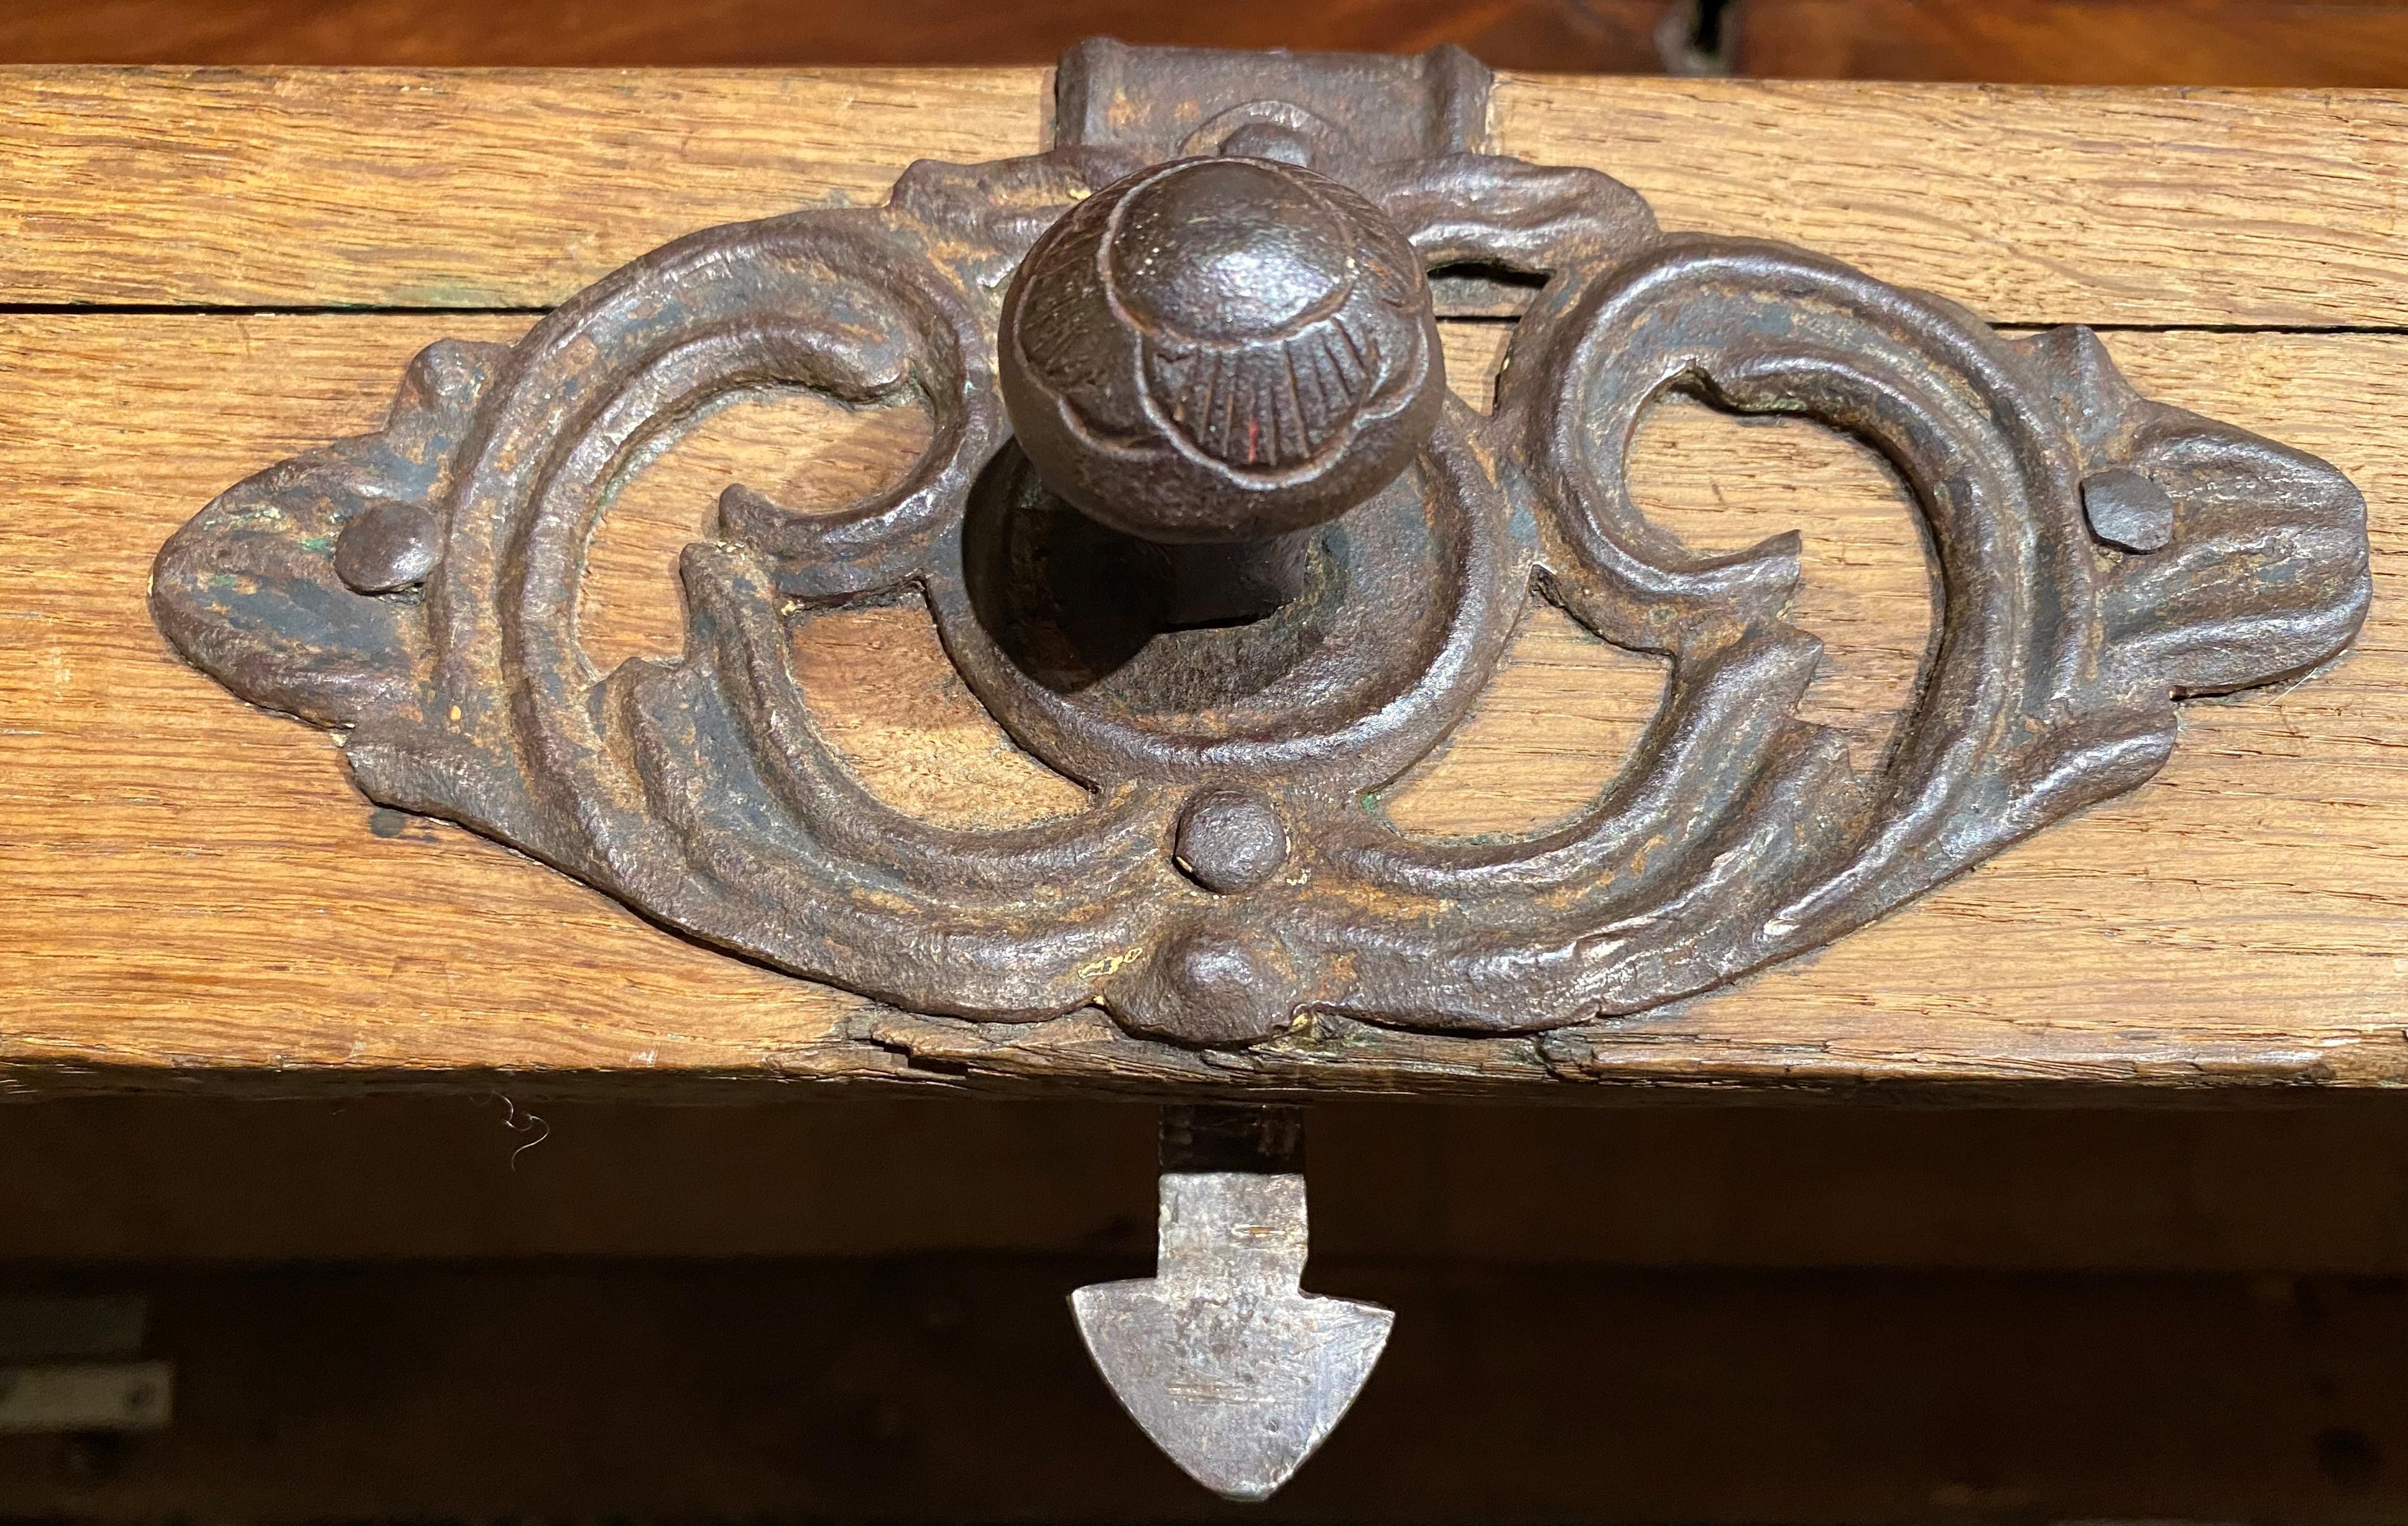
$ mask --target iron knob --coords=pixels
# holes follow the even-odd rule
[[[1150,541],[1193,545],[1270,540],[1326,522],[1386,486],[1412,460],[1434,426],[1445,384],[1427,281],[1412,245],[1381,210],[1346,186],[1304,167],[1266,158],[1218,156],[1169,161],[1126,177],[1076,205],[1030,249],[1005,297],[999,352],[1001,390],[1019,444],[1052,491],[1101,524]]]

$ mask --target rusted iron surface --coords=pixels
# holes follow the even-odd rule
[[[1065,63],[1055,149],[986,166],[915,165],[884,208],[817,210],[694,234],[583,291],[515,346],[436,344],[411,366],[385,430],[290,460],[228,491],[162,550],[152,607],[178,649],[244,698],[343,731],[359,787],[380,803],[453,819],[528,851],[697,939],[924,1014],[1016,1022],[1100,1004],[1134,1037],[1246,1044],[1315,1009],[1421,1030],[1505,1034],[1646,1010],[1831,941],[2071,812],[2139,785],[2175,744],[2175,700],[2296,676],[2349,643],[2370,596],[2363,501],[2326,462],[2134,394],[2086,330],[2003,338],[1959,308],[1788,246],[1660,232],[1641,197],[1608,177],[1481,153],[1480,71],[1453,53],[1411,61],[1166,55],[1090,44]],[[1651,404],[1675,390],[1741,411],[1803,413],[1865,439],[1913,485],[1938,567],[1942,619],[1915,702],[1879,768],[1859,774],[1836,732],[1796,716],[1820,647],[1784,615],[1800,573],[1795,536],[1704,559],[1644,519],[1623,481],[1630,438]],[[652,440],[736,390],[797,384],[853,404],[924,400],[934,439],[904,482],[834,513],[730,488],[713,538],[685,549],[686,652],[595,672],[575,631],[586,544],[617,481]],[[1614,644],[1670,659],[1669,697],[1627,770],[1576,820],[1512,841],[1430,841],[1398,831],[1368,803],[1469,713],[1534,594]],[[811,727],[788,655],[792,628],[835,608],[921,597],[968,685],[1020,745],[1095,793],[1087,813],[1011,830],[970,833],[915,819],[868,794]],[[1464,292],[1509,293],[1523,312],[1488,415],[1444,393],[1430,313]]]

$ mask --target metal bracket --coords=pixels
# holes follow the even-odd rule
[[[1097,37],[1070,47],[1056,71],[1054,141],[1057,149],[1091,149],[1132,153],[1149,163],[1188,156],[1237,151],[1251,146],[1248,133],[1305,138],[1317,166],[1341,178],[1350,170],[1392,161],[1490,151],[1490,70],[1452,44],[1414,56],[1253,52],[1195,48],[1137,48]]]
[[[1228,1499],[1259,1502],[1280,1488],[1329,1435],[1358,1394],[1384,1348],[1395,1315],[1377,1304],[1303,1294],[1298,1288],[1308,1251],[1301,1114],[1295,1108],[1177,1108],[1163,1112],[1158,1267],[1155,1277],[1085,1287],[1071,1296],[1078,1327],[1101,1374],[1140,1428],[1190,1476]]]
[[[172,1423],[175,1371],[171,1361],[139,1360],[149,1317],[148,1299],[133,1295],[0,1297],[0,1435],[50,1433],[72,1436],[164,1430]]]

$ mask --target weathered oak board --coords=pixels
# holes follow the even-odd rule
[[[912,158],[980,160],[1037,151],[1050,97],[1043,69],[603,72],[52,68],[0,68],[0,302],[60,304],[509,308],[546,307],[661,241],[700,225],[836,201],[874,202]],[[2359,327],[2408,322],[2408,284],[2399,281],[2397,194],[2408,150],[2408,95],[2373,92],[2133,91],[1502,76],[1493,104],[1501,151],[1613,173],[1649,196],[1666,225],[1799,239],[1894,281],[1955,295],[1998,322]]]
[[[959,1066],[1045,1069],[1094,1045],[1100,1019],[1064,1018],[1015,1059],[994,1030],[913,1020],[684,944],[527,860],[454,829],[374,812],[349,788],[331,738],[235,702],[167,654],[140,603],[150,549],[194,505],[255,463],[376,421],[384,382],[414,345],[443,331],[504,338],[520,319],[23,316],[0,328],[10,401],[0,454],[17,506],[0,528],[0,605],[10,637],[0,676],[0,861],[18,905],[0,955],[8,1058],[28,1082],[69,1067],[672,1070],[939,1076]],[[2291,693],[2198,707],[2174,766],[2148,790],[2034,841],[1964,882],[1820,955],[1679,1011],[1545,1044],[1394,1042],[1366,1065],[1359,1030],[1310,1033],[1246,1059],[1161,1055],[1134,1082],[1260,1070],[1378,1087],[1406,1065],[1488,1079],[1550,1074],[1709,1080],[1849,1077],[2383,1080],[2403,1073],[2397,928],[2408,904],[2408,802],[2395,787],[2408,729],[2400,633],[2379,619],[2353,659]],[[1827,719],[1894,702],[1928,612],[1896,596],[1914,549],[1903,505],[1856,447],[1802,427],[1745,427],[1696,409],[1669,410],[1638,463],[1642,497],[1701,540],[1719,499],[1730,540],[1805,521],[1837,667],[1858,670]],[[1656,680],[1611,651],[1560,627],[1531,632],[1495,698],[1399,810],[1435,827],[1544,816],[1609,776]],[[2362,428],[2408,393],[2408,343],[2385,337],[2119,336],[2116,348],[2145,386],[2329,453],[2369,490],[2387,551],[2408,444]],[[830,710],[935,723],[866,758],[866,772],[903,799],[955,788],[996,797],[1008,759],[896,618],[817,653]]]
[[[1610,1096],[1582,1081],[1769,1087],[1885,1080],[2067,1095],[2042,1083],[2384,1085],[2407,1080],[2408,617],[2396,617],[2408,489],[2408,334],[2179,331],[2191,324],[2389,328],[2408,300],[2390,179],[2408,104],[2383,96],[2088,94],[1508,79],[1497,104],[1505,146],[1541,159],[1605,165],[1651,192],[1669,223],[1793,236],[1972,301],[1995,317],[2170,326],[2109,338],[2143,390],[2328,455],[2368,494],[2377,557],[2376,615],[2351,657],[2291,691],[2196,705],[2167,773],[1831,949],[1671,1011],[1527,1042],[1422,1041],[1326,1022],[1240,1057],[1113,1045],[1096,1014],[1018,1030],[917,1019],[693,947],[520,856],[452,828],[371,809],[348,785],[333,738],[242,705],[174,660],[141,603],[149,559],[166,532],[235,479],[323,439],[374,427],[407,355],[435,337],[512,338],[527,313],[76,311],[93,307],[538,307],[688,225],[838,196],[869,200],[913,151],[970,159],[1036,147],[1040,74],[444,75],[44,70],[0,75],[0,145],[21,169],[0,191],[0,1086],[459,1084],[467,1073],[534,1072],[556,1083],[624,1073],[1167,1087],[1232,1079],[1375,1091],[1401,1085]],[[1909,511],[1883,465],[1836,436],[1668,405],[1643,436],[1633,482],[1648,509],[1697,545],[1739,544],[1795,525],[1808,532],[1811,579],[1798,617],[1830,644],[1811,708],[1874,751],[1925,648],[1930,581]],[[1513,829],[1568,809],[1612,774],[1660,686],[1660,672],[1541,615],[1472,724],[1389,802],[1400,823],[1437,833]],[[727,479],[841,499],[910,455],[911,415],[767,403],[716,416],[633,485],[599,538],[587,641],[612,656],[674,643],[669,556]],[[899,612],[824,622],[796,651],[824,718],[871,785],[914,809],[979,821],[1067,809],[1075,796],[1012,751],[945,671],[922,622]],[[1457,390],[1480,396],[1506,330],[1466,324],[1449,335]]]

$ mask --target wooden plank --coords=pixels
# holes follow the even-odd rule
[[[2408,83],[2408,9],[2390,0],[1745,0],[1737,7],[1734,73],[1770,77],[2123,85],[2332,87],[2398,87]]]
[[[708,223],[880,196],[902,166],[917,156],[979,161],[1037,148],[1048,94],[1040,70],[568,73],[51,67],[0,70],[0,304],[544,308],[666,238]],[[2408,99],[2378,93],[2115,92],[1506,76],[1493,105],[1500,147],[1538,160],[1605,168],[1651,196],[1668,225],[1804,240],[1897,281],[1945,292],[2000,322],[2372,327],[2408,323],[2395,191],[2408,150]]]
[[[432,1033],[462,1066],[508,1070],[546,1050],[573,1067],[812,1068],[853,1002],[664,938],[626,913],[466,833],[373,812],[348,785],[328,736],[237,705],[173,657],[143,612],[148,563],[163,535],[199,497],[308,442],[374,425],[400,364],[437,334],[510,338],[524,319],[227,319],[10,320],[0,453],[48,509],[12,517],[0,538],[8,640],[0,684],[0,872],[20,893],[22,913],[0,938],[0,987],[81,1017],[64,1025],[21,1006],[7,1020],[9,1058],[20,1062],[141,1063],[145,1050],[201,1063],[245,1049],[271,1064],[400,1063]],[[881,1068],[867,1052],[839,1044],[846,1072]]]
[[[2328,455],[2366,489],[2379,563],[2375,618],[2355,654],[2310,684],[2190,708],[2184,742],[2164,776],[1828,950],[1674,1011],[1526,1043],[1419,1040],[1323,1022],[1240,1058],[1115,1044],[1098,1014],[1012,1031],[911,1018],[685,944],[549,871],[457,830],[371,810],[350,788],[327,737],[241,705],[173,659],[144,614],[146,564],[165,533],[235,477],[318,439],[370,426],[406,353],[440,332],[504,338],[523,319],[31,316],[0,326],[0,478],[18,485],[0,545],[0,865],[22,908],[0,937],[0,988],[19,994],[0,1029],[0,1063],[20,1086],[394,1083],[484,1071],[874,1077],[939,1084],[1039,1081],[1161,1088],[1244,1075],[1315,1087],[1492,1087],[1538,1080],[1773,1085],[1859,1083],[2386,1084],[2408,1077],[2397,930],[2408,907],[2408,799],[2398,786],[2408,733],[2408,628],[2396,569],[2408,513],[2408,448],[2381,422],[2408,410],[2408,340],[2380,336],[2127,335],[2114,347],[2143,388]],[[1897,491],[1856,447],[1804,425],[1743,426],[1695,408],[1667,408],[1632,465],[1641,501],[1699,544],[1742,543],[1796,524],[1808,533],[1812,624],[1833,639],[1824,713],[1878,732],[1902,687],[1899,654],[1919,651],[1928,608],[1892,596],[1919,573]],[[1501,692],[1415,787],[1426,826],[1511,807],[1537,820],[1610,775],[1655,675],[1559,627],[1526,635]],[[941,672],[876,646],[929,638],[898,618],[848,658],[825,649],[834,706],[925,741],[859,759],[873,788],[1001,791],[960,758],[1001,745],[967,700],[912,685]],[[1455,374],[1474,394],[1497,331],[1473,325],[1457,342]],[[661,554],[689,533],[701,496],[646,529]],[[786,467],[836,436],[775,440]]]
[[[0,72],[0,157],[13,168],[0,199],[0,302],[478,309],[548,307],[636,254],[695,227],[807,206],[880,202],[903,166],[918,157],[975,161],[1036,151],[1047,71],[1037,69],[531,73],[517,71],[18,68]]]
[[[1307,1285],[1395,1306],[1397,1332],[1359,1404],[1293,1484],[1245,1518],[1268,1522],[2286,1520],[2311,1526],[2397,1520],[2408,1504],[2408,1291],[2398,1281],[1975,1274],[1627,1273],[1315,1260]],[[25,1519],[814,1519],[1169,1523],[1229,1518],[1152,1448],[1096,1379],[1062,1305],[1071,1286],[1143,1271],[1143,1259],[928,1258],[811,1263],[117,1269],[80,1282],[153,1295],[152,1353],[178,1366],[175,1428],[101,1454],[51,1439],[0,1438],[0,1511]]]
[[[500,7],[472,0],[120,0],[101,8],[77,0],[20,0],[0,17],[0,60],[16,63],[621,66],[1051,64],[1070,42],[1099,34],[1140,44],[1411,52],[1454,41],[1498,66],[1605,72],[1652,72],[1661,67],[1653,32],[1675,0],[1585,0],[1576,7],[1540,0],[1392,0],[1370,7],[1350,0],[1241,0],[1207,7],[1155,6],[1138,0],[1028,0],[1004,7],[962,0],[887,0],[877,7],[800,6],[779,0],[696,0],[669,8],[633,0],[528,0]]]
[[[822,1091],[746,1105],[672,1107],[549,1096],[541,1081],[519,1076],[466,1095],[267,1101],[163,1096],[64,1098],[0,1110],[0,1263],[279,1262],[595,1256],[648,1259],[815,1258],[950,1252],[1150,1256],[1154,1230],[1153,1108],[1132,1102],[910,1098]],[[1786,1106],[1468,1107],[1356,1101],[1316,1104],[1310,1121],[1314,1254],[1336,1260],[1427,1260],[1473,1265],[2274,1273],[2398,1277],[2408,1271],[2408,1109],[2397,1096],[2348,1096],[2308,1106],[2017,1109]],[[764,1092],[727,1085],[721,1101]]]
[[[1512,151],[1541,162],[1594,166],[1621,177],[1651,198],[1664,225],[1786,239],[1824,251],[1899,283],[1943,293],[1999,323],[2310,327],[2399,326],[2408,316],[2396,188],[2408,150],[2408,97],[2375,92],[2268,93],[2233,90],[2121,90],[1714,80],[1622,81],[1533,76],[1508,80],[1497,94],[1498,134]]]

